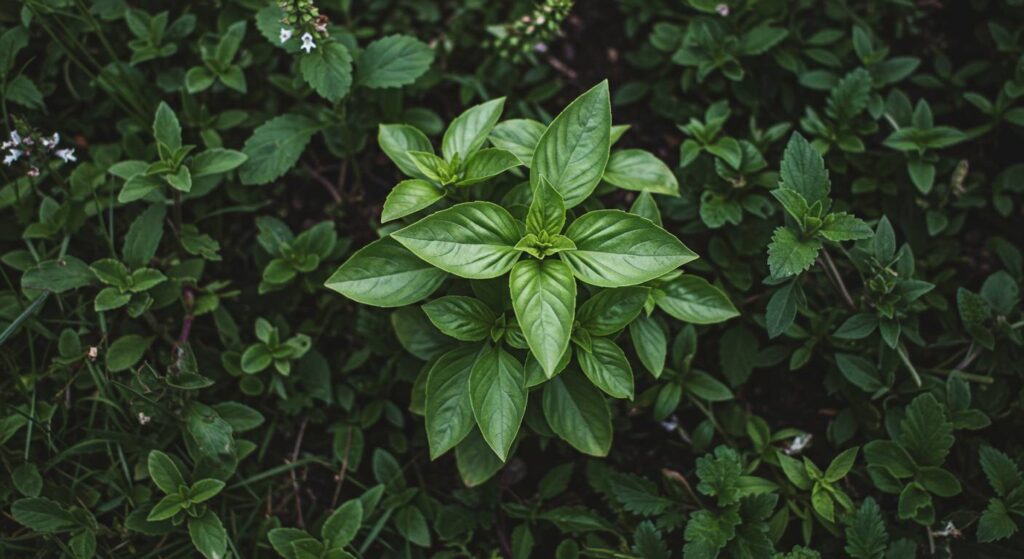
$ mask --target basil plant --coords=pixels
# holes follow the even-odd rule
[[[577,98],[548,125],[517,118],[498,123],[505,100],[494,100],[469,109],[454,120],[443,135],[441,155],[436,155],[429,140],[414,127],[382,124],[379,141],[384,151],[410,179],[398,183],[383,205],[383,220],[409,222],[353,254],[325,284],[356,302],[382,307],[403,307],[431,299],[412,313],[395,312],[403,320],[420,320],[395,329],[416,330],[408,336],[425,336],[422,326],[445,334],[438,352],[422,352],[430,361],[418,383],[432,459],[455,447],[462,468],[460,453],[479,457],[485,443],[502,462],[510,455],[531,399],[543,411],[532,410],[527,423],[545,427],[585,454],[607,455],[612,439],[611,413],[606,397],[634,398],[633,368],[616,337],[645,311],[652,312],[665,283],[680,277],[679,267],[698,257],[678,239],[646,216],[601,207],[596,195],[619,187],[640,191],[677,195],[678,183],[669,168],[646,150],[610,150],[626,127],[612,127],[608,85],[604,81]],[[499,175],[520,177],[520,182],[502,180]],[[416,219],[427,208],[445,207]],[[715,289],[710,296],[726,297]]]

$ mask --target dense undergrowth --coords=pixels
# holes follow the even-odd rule
[[[4,122],[0,187],[0,557],[556,558],[560,559],[1017,557],[1024,539],[1022,283],[1024,279],[1024,3],[1019,0],[562,0],[491,2],[480,0],[219,0],[215,2],[23,0],[0,5],[0,108]]]

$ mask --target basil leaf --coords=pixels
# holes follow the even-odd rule
[[[426,298],[438,288],[448,274],[421,260],[389,236],[373,242],[355,253],[327,279],[325,286],[351,299],[364,304],[382,307],[397,307],[411,304]]]
[[[467,161],[484,143],[500,117],[504,108],[505,98],[501,97],[475,106],[465,111],[453,120],[446,130],[442,140],[442,152],[446,160],[451,161],[458,155],[462,161]]]
[[[383,151],[405,175],[415,178],[426,178],[413,161],[407,152],[414,151],[433,153],[433,147],[427,137],[417,128],[403,124],[380,124],[378,132],[378,143]]]
[[[686,263],[696,259],[697,255],[691,251],[677,238],[648,220],[619,210],[599,210],[585,214],[570,225],[565,235],[576,243],[577,250],[562,252],[561,257],[572,269],[577,278],[587,283],[602,287],[615,287],[639,284],[658,277]]]
[[[725,293],[702,278],[687,274],[674,279],[662,286],[656,296],[657,306],[677,319],[696,324],[710,324],[722,322],[740,315]]]
[[[548,127],[537,143],[531,166],[531,183],[535,188],[543,176],[550,182],[552,187],[562,195],[567,209],[576,206],[588,197],[594,190],[604,174],[610,151],[611,110],[608,84],[607,79],[581,95],[560,113]]]
[[[522,235],[519,224],[504,208],[489,202],[467,202],[435,213],[413,224],[393,233],[392,237],[422,259],[445,271],[461,277],[473,279],[485,279],[499,276],[509,271],[521,253],[514,248]]]
[[[576,315],[576,319],[580,327],[586,329],[594,336],[609,336],[623,329],[635,319],[643,309],[648,295],[649,289],[645,287],[626,287],[601,290],[581,305]]]
[[[497,319],[497,315],[483,302],[476,298],[463,296],[445,296],[423,305],[423,309],[432,323],[440,330],[447,335],[462,341],[480,341],[489,336],[492,327]]]
[[[400,182],[394,187],[385,200],[381,216],[381,222],[385,223],[415,213],[432,205],[445,196],[445,191],[428,181],[420,179],[409,179]]]
[[[627,149],[613,152],[610,157],[603,177],[606,182],[624,189],[638,191],[679,196],[679,187],[677,179],[667,165],[650,152],[638,149]]]
[[[543,231],[550,235],[556,235],[561,232],[565,222],[565,206],[561,196],[551,185],[547,179],[542,179],[533,190],[533,198],[530,204],[526,220],[527,232],[538,236]]]
[[[469,379],[481,347],[475,344],[462,346],[443,354],[429,370],[425,390],[425,424],[431,459],[435,459],[460,443],[472,430],[474,422],[469,390]]]
[[[467,159],[462,177],[456,184],[460,186],[467,186],[486,181],[522,164],[520,160],[513,153],[506,150],[495,148],[486,148],[475,153]]]
[[[591,351],[577,351],[577,355],[582,371],[593,384],[612,397],[633,399],[634,391],[633,373],[629,362],[621,348],[611,340],[603,337],[594,337],[591,341]]]
[[[496,147],[510,151],[518,157],[526,166],[530,167],[537,144],[546,127],[539,122],[528,119],[510,119],[497,124],[490,134],[490,142]]]
[[[579,371],[569,370],[553,378],[544,385],[542,402],[545,417],[552,431],[579,451],[592,456],[606,456],[611,447],[612,437],[611,414],[604,396]]]
[[[527,401],[527,393],[523,366],[517,359],[500,347],[494,347],[481,353],[473,367],[469,380],[469,390],[473,413],[485,441],[501,460],[505,461],[518,432],[525,413]]]
[[[547,259],[543,260],[527,259],[516,264],[510,276],[510,288],[514,311],[531,351],[549,377],[555,373],[559,362],[569,345],[575,311],[576,283],[568,266],[559,260]]]

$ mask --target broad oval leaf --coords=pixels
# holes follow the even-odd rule
[[[381,222],[385,223],[414,213],[430,206],[445,196],[445,191],[428,181],[420,179],[411,179],[402,181],[395,186],[385,200],[381,216]]]
[[[627,149],[617,151],[612,153],[604,173],[604,180],[611,184],[624,189],[638,191],[679,196],[679,187],[677,179],[668,166],[650,152],[638,149]]]
[[[431,459],[435,459],[460,443],[472,430],[474,422],[469,390],[469,377],[480,350],[479,344],[461,346],[442,355],[428,372],[425,393],[425,423]]]
[[[461,277],[473,279],[485,279],[499,276],[509,271],[521,253],[514,248],[522,235],[520,225],[504,208],[489,202],[467,202],[435,213],[413,224],[393,233],[392,237],[422,259],[445,271]]]
[[[493,347],[482,352],[477,359],[470,374],[469,387],[473,413],[484,439],[499,458],[504,462],[518,432],[526,409],[527,399],[524,368],[516,358],[500,347]]]
[[[531,163],[531,184],[536,186],[544,176],[562,196],[568,209],[584,201],[594,190],[604,174],[610,151],[611,112],[608,82],[603,81],[577,98],[555,118],[538,141]]]
[[[551,377],[557,371],[559,362],[569,345],[575,311],[576,284],[571,271],[565,263],[554,259],[537,260],[529,259],[516,264],[510,276],[510,289],[515,313],[531,351],[540,363],[547,376]]]
[[[404,124],[380,124],[378,131],[378,143],[387,156],[394,162],[405,175],[415,178],[426,178],[407,152],[413,151],[433,153],[433,147],[428,139],[418,128]]]
[[[584,373],[593,384],[612,397],[633,399],[634,391],[634,383],[633,372],[628,359],[620,347],[612,341],[603,337],[594,337],[591,341],[592,346],[590,351],[577,350],[577,357]]]
[[[501,97],[469,108],[453,120],[446,130],[442,140],[442,153],[447,161],[453,161],[457,153],[462,161],[467,161],[485,142],[501,115],[504,107],[505,98]]]
[[[606,456],[611,447],[612,433],[611,414],[603,394],[596,388],[579,371],[569,370],[555,377],[544,385],[543,394],[543,407],[545,418],[553,431],[572,446],[583,453],[594,456]]]
[[[696,259],[696,255],[674,236],[647,219],[617,210],[599,210],[585,214],[571,224],[565,235],[575,242],[577,250],[562,252],[561,257],[572,269],[577,278],[587,283],[602,287],[614,287],[634,285],[656,278],[686,263]]]
[[[497,318],[497,314],[481,300],[472,297],[452,295],[439,298],[424,304],[422,308],[432,323],[440,330],[447,335],[462,341],[480,341],[488,337]]]
[[[657,305],[668,314],[680,320],[696,324],[710,324],[722,322],[740,315],[725,293],[701,277],[685,274],[661,286],[656,297]]]
[[[456,183],[460,186],[467,186],[486,181],[522,164],[520,160],[511,151],[495,148],[487,148],[472,154],[466,162],[462,178]]]
[[[389,236],[371,243],[354,254],[325,282],[325,286],[357,302],[380,307],[396,307],[408,305],[426,298],[440,286],[447,274],[419,258]]]
[[[546,128],[542,123],[528,119],[510,119],[497,124],[490,134],[490,142],[496,147],[510,151],[518,157],[527,167],[531,166],[534,152],[538,143]]]
[[[581,305],[576,317],[580,327],[584,328],[596,336],[609,336],[623,329],[639,316],[647,300],[649,289],[645,287],[634,287],[616,288],[601,290]]]

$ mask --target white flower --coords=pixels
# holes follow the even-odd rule
[[[66,148],[55,151],[55,155],[64,161],[65,163],[77,161],[76,157],[75,157],[73,148]]]
[[[299,47],[303,50],[308,54],[317,47],[313,40],[313,37],[308,31],[301,36],[302,41],[302,45]]]
[[[51,138],[42,138],[42,142],[44,146],[48,149],[52,149],[56,147],[59,142],[60,138],[59,133],[55,132]]]
[[[724,3],[721,3],[716,6],[715,10],[719,15],[723,17],[727,17],[730,13],[730,9],[728,5]]]
[[[800,454],[810,443],[813,437],[811,434],[802,434],[795,437],[783,451],[785,454],[790,456]]]
[[[11,149],[9,153],[5,157],[3,161],[5,165],[9,166],[19,159],[23,153],[21,150]]]
[[[95,361],[98,356],[98,348],[94,346],[90,346],[92,347],[89,347],[87,355],[90,360]]]
[[[27,172],[27,176],[31,177],[35,177],[39,176],[40,172],[38,168],[34,166],[31,166]]]
[[[290,28],[282,27],[280,31],[279,39],[282,44],[286,43],[293,35],[293,30]]]
[[[140,424],[141,425],[145,425],[150,422],[152,418],[142,412],[138,412],[138,420]]]

